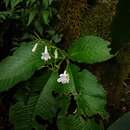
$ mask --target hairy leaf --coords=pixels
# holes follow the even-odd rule
[[[39,45],[36,52],[33,53],[32,50],[34,43],[29,43],[27,44],[23,43],[14,53],[13,55],[8,57],[1,62],[0,65],[0,91],[4,91],[7,90],[12,87],[16,84],[21,81],[24,81],[30,78],[35,71],[36,70],[42,65],[45,63],[41,60],[41,52],[44,46],[45,45]]]
[[[35,105],[37,98],[38,97],[32,97],[31,99],[30,97],[28,104],[25,105],[23,102],[19,102],[15,104],[15,105],[11,107],[10,114],[10,119],[14,124],[14,129],[17,130],[33,130],[31,129],[35,127],[33,126],[35,119],[34,121],[33,114]]]
[[[102,117],[106,117],[107,115],[105,108],[106,102],[106,94],[105,90],[104,90],[102,85],[98,82],[95,76],[87,70],[82,70],[84,71],[79,72],[79,68],[78,67],[74,65],[70,65],[69,67],[68,65],[67,71],[69,74],[70,80],[69,84],[60,85],[59,84],[57,89],[61,94],[61,92],[65,94],[71,94],[73,95],[75,100],[77,104],[78,110],[79,111],[81,115],[88,116],[92,116],[98,114],[102,116]]]
[[[92,120],[88,120],[86,121],[81,117],[77,115],[71,115],[67,116],[59,116],[58,121],[58,126],[59,130],[101,130],[99,126]]]
[[[78,62],[83,63],[93,64],[94,63],[105,61],[113,57],[114,56],[110,54],[110,50],[112,49],[108,48],[108,41],[106,41],[98,37],[94,36],[84,36],[86,37],[81,37],[81,38],[73,42],[71,47],[69,49],[69,53],[70,59],[71,59]]]
[[[107,113],[106,113],[105,109],[106,101],[106,94],[101,84],[99,83],[98,82],[95,76],[87,70],[83,70],[81,73],[80,71],[78,75],[79,79],[79,84],[78,84],[79,89],[79,93],[77,97],[77,102],[78,108],[81,113],[81,114],[91,116],[98,114],[99,114],[103,117],[105,117]]]
[[[24,101],[20,101],[13,106],[12,107],[10,111],[10,120],[14,123],[15,129],[16,130],[32,130],[32,128],[37,128],[38,126],[38,125],[35,119],[36,116],[40,116],[44,119],[48,119],[50,120],[55,116],[57,109],[56,105],[56,101],[54,97],[52,96],[52,92],[55,88],[57,84],[56,77],[57,79],[57,75],[56,73],[52,73],[48,80],[47,80],[45,85],[42,90],[40,95],[38,96],[31,96],[27,102],[28,103],[24,103]],[[37,130],[39,130],[38,128]]]

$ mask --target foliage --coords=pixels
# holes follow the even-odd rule
[[[22,28],[23,28],[21,31],[22,35],[19,39],[18,37],[19,40],[28,39],[33,39],[32,34],[36,33],[42,36],[45,30],[45,26],[49,25],[51,19],[53,14],[55,14],[55,10],[51,5],[53,1],[54,0],[43,0],[39,1],[35,0],[25,0],[27,1],[19,0],[2,0],[2,5],[0,5],[4,8],[1,10],[0,11],[0,23],[4,24],[8,26],[12,20]],[[26,30],[26,34],[25,32]]]
[[[13,55],[14,56],[10,56],[3,60],[0,64],[0,91],[8,90],[9,88],[13,86],[20,81],[24,81],[31,77],[35,70],[36,70],[43,64],[39,57],[43,47],[45,46],[39,45],[39,50],[35,53],[33,55],[32,50],[32,49],[34,45],[33,41],[32,43],[25,44],[27,43],[22,43],[21,47],[19,47]]]
[[[106,41],[100,38],[92,36],[85,36],[87,37],[82,37],[77,41],[73,42],[72,46],[69,50],[69,53],[72,60],[75,60],[81,63],[87,63],[91,64],[107,60],[111,58],[113,56],[111,55],[110,54],[110,50],[107,46],[109,45],[108,41]]]
[[[98,113],[100,115],[103,117],[107,116],[106,115],[106,112],[104,107],[106,103],[106,96],[105,92],[103,88],[97,81],[95,76],[88,71],[86,70],[81,71],[83,72],[79,72],[79,83],[78,85],[80,86],[79,91],[79,95],[77,97],[77,101],[78,107],[80,112],[84,115],[92,116]]]
[[[106,92],[100,82],[89,69],[89,65],[97,63],[104,62],[114,57],[114,55],[110,53],[111,49],[109,47],[110,43],[102,38],[95,36],[80,36],[80,14],[86,3],[81,0],[77,3],[76,0],[70,0],[69,8],[64,7],[62,11],[63,23],[63,34],[57,33],[55,30],[55,26],[56,16],[60,19],[59,15],[54,7],[58,6],[57,0],[2,0],[0,3],[1,8],[0,13],[0,23],[2,26],[2,32],[0,32],[0,47],[9,45],[8,56],[0,62],[0,92],[5,93],[11,93],[12,100],[9,106],[9,119],[12,125],[12,129],[17,130],[51,130],[52,128],[60,130],[104,130],[103,120],[108,119],[108,114],[106,110],[106,106],[107,102],[106,97]],[[18,31],[12,30],[13,33],[7,31],[13,29],[12,25],[18,27]],[[84,69],[81,65],[85,65]],[[6,42],[6,37],[9,38]],[[69,44],[69,49],[66,45]],[[76,8],[78,12],[75,12]],[[74,11],[74,14],[70,14]],[[66,0],[64,4],[66,5]]]
[[[44,86],[40,87],[37,94],[33,89],[37,87],[37,83],[28,93],[33,93],[26,96],[21,97],[21,101],[16,95],[17,103],[11,107],[10,114],[10,118],[14,125],[16,130],[28,130],[33,128],[37,128],[41,127],[46,129],[49,126],[40,126],[37,121],[35,117],[39,116],[45,120],[47,120],[51,123],[58,113],[58,118],[57,124],[60,130],[64,129],[64,125],[66,125],[65,128],[68,127],[66,123],[69,122],[66,120],[72,120],[72,124],[68,129],[75,129],[75,127],[82,129],[87,129],[91,128],[92,130],[99,129],[99,126],[94,122],[94,118],[98,113],[101,117],[105,118],[107,117],[107,113],[105,109],[106,101],[106,94],[101,84],[99,83],[94,75],[86,69],[81,71],[78,66],[72,64],[69,59],[79,62],[79,58],[84,61],[85,56],[85,63],[94,63],[106,60],[112,57],[106,44],[107,42],[100,38],[91,36],[85,36],[76,41],[76,44],[73,44],[69,49],[69,54],[63,50],[54,46],[53,43],[50,43],[44,40],[40,40],[35,42],[32,42],[27,44],[23,43],[20,47],[16,48],[16,50],[13,55],[3,60],[0,65],[1,72],[0,75],[1,82],[0,83],[0,90],[4,91],[12,87],[19,82],[26,80],[31,77],[34,72],[42,67],[47,67],[53,72],[47,80],[45,77]],[[58,70],[62,67],[61,64],[65,59],[66,63],[66,68],[65,66],[66,73],[59,75],[69,76],[68,79],[65,77],[60,79],[61,83],[58,83]],[[73,96],[76,103],[75,109],[71,112],[73,113],[66,117],[65,113],[68,112],[70,102],[72,101],[67,99]],[[49,54],[51,59],[44,59]],[[99,44],[97,50],[95,47],[96,44]],[[52,95],[54,92],[58,94],[57,96]],[[62,101],[65,101],[65,104],[61,104]],[[57,49],[57,57],[55,53],[54,53]],[[73,58],[72,57],[73,54],[77,54]],[[67,82],[63,82],[63,80],[69,80]],[[63,95],[66,97],[63,100]],[[78,46],[82,44],[81,48]],[[89,119],[90,116],[93,119]],[[45,53],[46,55],[42,55]],[[43,56],[43,60],[41,58]],[[62,118],[61,120],[58,119]],[[84,118],[81,117],[84,116]]]
[[[26,104],[22,101],[17,102],[14,106],[12,106],[10,113],[10,118],[15,124],[15,129],[18,130],[31,130],[32,128],[36,128],[36,130],[38,126],[39,127],[35,119],[36,116],[38,115],[42,116],[46,119],[52,119],[56,112],[55,100],[52,96],[52,91],[57,84],[56,79],[56,74],[54,73],[52,73],[49,78],[39,96],[35,96],[29,97],[29,98]]]

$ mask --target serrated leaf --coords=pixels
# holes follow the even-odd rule
[[[58,124],[57,122],[59,130],[101,130],[99,126],[92,120],[88,120],[86,121],[81,117],[77,115],[71,115],[67,116],[59,116],[58,120]]]
[[[56,101],[54,97],[52,96],[52,92],[57,84],[56,77],[57,79],[57,75],[56,73],[52,73],[46,82],[45,86],[43,88],[40,95],[38,96],[30,96],[28,102],[27,100],[25,105],[24,101],[21,101],[12,106],[10,112],[10,120],[14,123],[15,129],[16,130],[32,130],[32,128],[37,128],[38,126],[36,125],[38,125],[35,119],[35,118],[37,115],[42,117],[44,119],[49,119],[51,122],[51,119],[55,116],[57,109],[56,105]],[[39,130],[38,128],[37,130]]]
[[[102,117],[106,117],[107,114],[105,109],[106,101],[106,94],[105,90],[104,90],[102,85],[98,82],[96,78],[93,74],[86,70],[81,71],[83,72],[79,72],[78,76],[79,84],[78,84],[79,93],[76,99],[77,100],[78,110],[79,110],[81,114],[91,116],[98,114],[102,116]]]
[[[110,50],[112,49],[108,48],[108,41],[106,41],[99,37],[93,36],[84,36],[86,37],[82,37],[72,43],[72,45],[69,49],[69,53],[70,59],[74,60],[72,61],[78,61],[76,62],[91,64],[100,62],[105,61],[113,57],[114,56],[110,54]]]
[[[32,97],[31,99],[30,97],[28,104],[25,105],[23,102],[19,102],[15,104],[15,105],[11,107],[10,114],[10,119],[12,123],[13,121],[14,125],[14,130],[33,130],[31,129],[35,127],[33,126],[34,122],[33,113],[35,105],[37,98],[38,97]]]
[[[107,113],[105,109],[106,101],[106,93],[102,86],[98,81],[94,75],[87,70],[83,70],[82,72],[79,72],[79,68],[77,66],[70,64],[67,69],[67,73],[68,73],[70,78],[70,82],[67,84],[59,84],[57,88],[57,91],[60,93],[69,94],[67,95],[71,94],[73,95],[75,99],[77,104],[78,110],[79,111],[81,115],[88,116],[92,116],[98,114],[102,116],[102,117],[106,117],[107,115]]]
[[[41,54],[43,47],[44,49],[44,44],[39,44],[37,51],[34,53],[32,53],[32,49],[35,43],[27,43],[29,44],[24,43],[20,46],[22,47],[17,48],[17,49],[12,56],[10,56],[3,60],[0,64],[0,91],[4,91],[7,90],[17,84],[18,82],[23,81],[24,81],[30,78],[33,74],[40,66],[44,64],[44,63],[41,59]]]

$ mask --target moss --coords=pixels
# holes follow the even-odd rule
[[[111,40],[110,36],[110,32],[111,28],[112,18],[115,13],[117,0],[108,0],[110,1],[106,0],[105,3],[103,0],[99,0],[101,1],[98,1],[96,5],[94,7],[88,8],[86,9],[85,13],[82,14],[81,29],[81,34],[84,35],[94,35],[99,36],[105,39],[110,40]]]
[[[86,6],[86,0],[62,0],[61,5],[59,12],[60,18],[60,22],[59,27],[61,31],[62,34],[63,32],[63,40],[65,44],[70,44],[70,42],[74,39],[78,38],[80,35],[80,25],[81,13],[82,9]]]

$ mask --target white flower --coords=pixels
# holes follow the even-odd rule
[[[32,52],[35,52],[37,48],[38,44],[37,42],[32,49]]]
[[[58,57],[58,53],[57,48],[54,52],[55,59],[59,58]]]
[[[69,75],[66,71],[65,69],[64,73],[59,75],[60,76],[57,80],[58,83],[66,84],[69,83],[70,80]]]
[[[43,53],[40,54],[42,54],[41,59],[47,61],[50,59],[51,59],[51,58],[48,52],[47,46],[45,46],[45,49]]]

